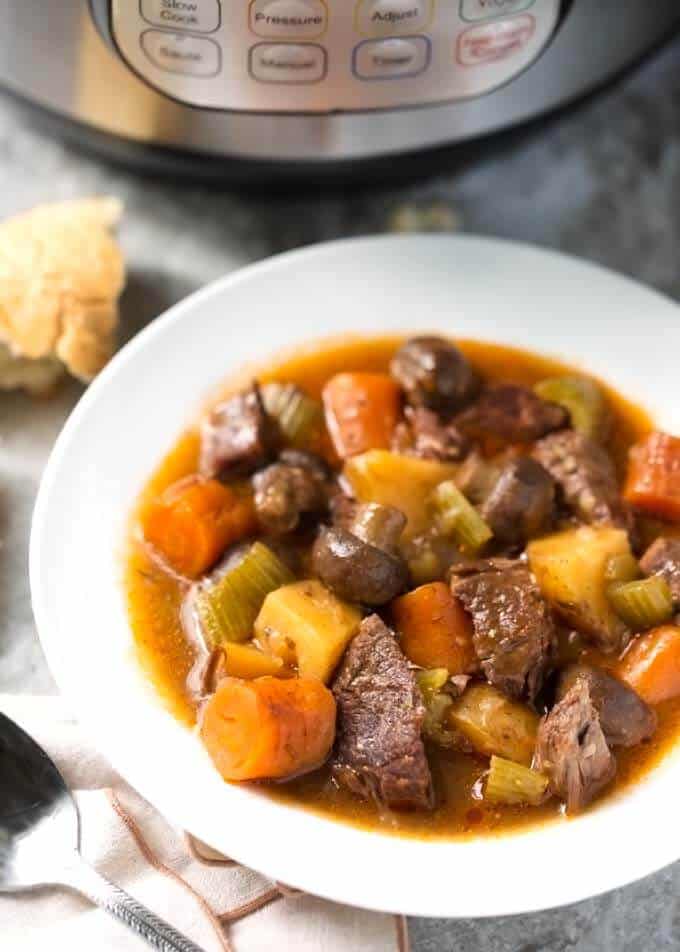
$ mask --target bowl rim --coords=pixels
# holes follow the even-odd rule
[[[343,239],[285,253],[231,273],[188,296],[146,327],[122,349],[80,399],[56,441],[44,473],[34,510],[29,559],[33,608],[40,639],[55,679],[87,729],[97,734],[96,743],[124,778],[172,821],[224,852],[224,844],[205,821],[172,796],[159,796],[159,788],[135,759],[134,766],[96,711],[97,697],[79,689],[59,648],[58,626],[51,616],[49,545],[52,505],[83,424],[122,374],[174,329],[217,299],[327,256],[343,261],[356,250],[378,262],[403,254],[406,259],[427,249],[427,257],[474,254],[487,258],[497,252],[540,270],[565,270],[600,285],[616,285],[639,301],[678,317],[678,306],[669,298],[596,265],[519,242],[466,236],[398,236]],[[634,837],[635,859],[609,863],[578,881],[575,876],[565,877],[561,888],[526,895],[522,901],[495,896],[490,903],[468,901],[451,912],[444,891],[428,897],[413,879],[414,898],[401,889],[398,897],[379,887],[373,888],[365,873],[355,870],[351,877],[319,875],[318,870],[306,871],[300,861],[270,861],[261,848],[228,850],[235,859],[267,875],[322,897],[380,911],[415,915],[480,917],[519,914],[572,903],[622,886],[658,870],[680,857],[680,837],[660,836],[650,845],[647,834]],[[540,840],[563,846],[576,829],[601,827],[608,816],[607,835],[612,840],[622,810],[631,795],[627,791],[594,812],[564,824],[553,823],[504,836],[464,840],[432,841],[394,837],[361,830],[262,798],[248,790],[246,797],[259,805],[245,811],[251,816],[270,813],[297,832],[305,830],[307,852],[316,836],[347,858],[355,848],[381,854],[380,862],[368,861],[371,874],[389,877],[391,864],[402,865],[408,852],[408,863],[432,862],[440,874],[451,860],[469,863],[475,851],[473,866],[480,872],[495,856],[498,844],[512,842],[516,850],[534,858],[542,854]],[[680,758],[668,757],[652,772],[656,796],[666,773],[680,774]],[[159,729],[170,715],[159,709],[150,720]],[[555,837],[549,832],[561,828],[563,835]],[[175,431],[178,436],[183,424],[177,421]],[[641,787],[651,787],[646,777]]]

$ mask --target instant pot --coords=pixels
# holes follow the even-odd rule
[[[680,24],[680,4],[675,0],[293,0],[3,0],[4,16],[0,33],[0,83],[21,97],[72,123],[87,140],[120,156],[173,169],[247,175],[321,175],[329,169],[361,169],[362,162],[381,160],[394,168],[394,157],[468,140],[537,116],[584,93],[628,66]]]

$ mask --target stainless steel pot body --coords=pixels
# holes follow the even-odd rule
[[[680,24],[678,0],[572,0],[571,4],[555,0],[90,0],[4,0],[4,26],[0,33],[0,85],[56,114],[133,143],[209,157],[310,165],[384,157],[446,145],[509,127],[578,97],[635,61]]]

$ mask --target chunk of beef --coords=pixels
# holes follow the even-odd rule
[[[662,538],[657,539],[647,550],[639,563],[643,572],[646,576],[657,575],[665,579],[669,585],[676,609],[680,606],[680,539]]]
[[[278,437],[277,429],[273,421],[265,411],[258,385],[254,384],[247,390],[233,396],[216,406],[203,424],[201,430],[200,470],[203,475],[210,477],[227,477],[249,474],[268,461],[275,450]]]
[[[549,528],[552,518],[555,498],[555,486],[553,480],[543,467],[530,458],[521,457],[506,466],[481,508],[481,514],[493,531],[497,541],[509,545],[520,545]]]
[[[480,571],[473,574],[457,573],[452,580],[452,590],[472,616],[474,629],[473,642],[483,671],[488,681],[512,697],[534,699],[541,686],[556,646],[556,630],[550,611],[525,564],[490,560],[479,564]]]
[[[442,461],[442,462],[462,460],[469,449],[469,441],[458,429],[454,422],[443,422],[436,412],[423,407],[406,407],[404,412],[406,421],[398,425],[395,431],[392,448],[396,452],[424,459]]]
[[[586,436],[575,431],[565,431],[548,436],[537,444],[532,455],[550,474],[557,484],[564,501],[578,519],[588,524],[606,524],[631,530],[632,526],[631,515],[620,496],[614,464],[606,450]]]
[[[569,414],[562,406],[541,400],[530,388],[511,384],[498,384],[486,388],[475,403],[457,417],[456,422],[461,429],[472,436],[491,435],[511,443],[526,443],[534,441],[569,424]]]
[[[349,646],[333,686],[338,712],[336,748],[332,760],[332,772],[337,781],[364,799],[374,798],[391,807],[430,809],[433,804],[432,781],[422,738],[422,730],[426,709],[413,671],[399,648],[394,634],[376,614],[363,621],[357,635]]]
[[[588,687],[591,701],[598,713],[601,727],[609,746],[633,747],[650,738],[656,730],[657,718],[652,708],[642,700],[635,691],[602,669],[582,664],[571,664],[561,672],[558,684],[557,699],[562,700],[577,682],[585,681]]]
[[[326,481],[323,472],[307,466],[279,462],[269,466],[255,475],[253,479],[255,508],[260,523],[265,530],[280,535],[295,530],[299,525],[304,515],[321,512],[326,508],[328,500]]]
[[[444,412],[455,412],[467,404],[477,393],[480,385],[478,376],[468,361],[458,348],[449,341],[438,337],[421,337],[411,339],[398,350],[391,364],[391,373],[405,392],[408,400],[412,405]]]
[[[578,679],[541,722],[538,731],[535,762],[537,768],[549,777],[552,791],[565,802],[569,813],[575,813],[587,806],[614,777],[616,772],[616,762],[608,746],[597,709],[592,699],[588,679]]]
[[[452,564],[449,571],[449,580],[453,586],[460,580],[476,576],[481,573],[500,572],[513,569],[526,563],[518,558],[497,557],[485,558],[487,559],[460,560]]]

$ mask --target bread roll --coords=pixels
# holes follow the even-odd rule
[[[125,265],[122,253],[111,232],[122,216],[122,204],[114,198],[97,198],[89,200],[78,200],[42,206],[0,224],[0,390],[21,388],[36,394],[47,393],[66,370],[83,381],[90,381],[107,362],[114,352],[119,319],[118,303],[125,284]]]

